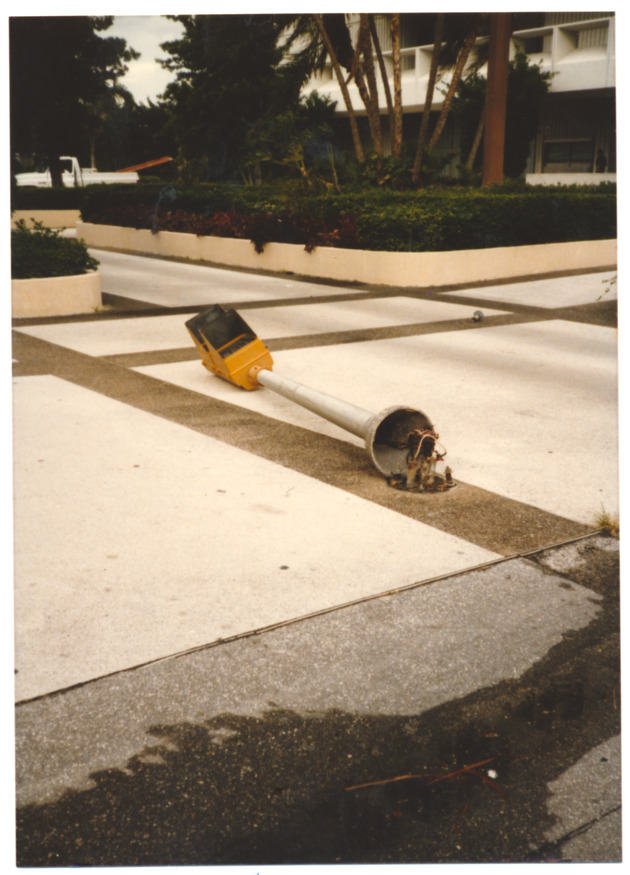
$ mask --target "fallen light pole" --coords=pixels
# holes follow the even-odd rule
[[[199,352],[204,366],[214,374],[241,388],[249,390],[265,387],[324,418],[345,430],[363,439],[372,462],[392,486],[413,491],[441,491],[455,485],[449,467],[441,474],[436,467],[444,461],[445,452],[437,449],[438,434],[425,414],[409,407],[393,406],[375,414],[273,372],[273,359],[268,349],[238,313],[216,305],[185,323]]]

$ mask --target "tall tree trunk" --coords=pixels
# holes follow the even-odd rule
[[[507,88],[508,84],[509,52],[511,29],[511,13],[492,13],[491,18],[487,89],[486,87],[485,119],[486,135],[484,139],[484,149],[482,179],[482,186],[503,182]]]
[[[375,23],[374,14],[369,14],[368,17],[371,35],[378,61],[385,96],[388,109],[390,135],[393,143],[395,137],[395,118],[394,107],[389,80]]]
[[[313,14],[313,18],[321,35],[331,60],[332,65],[341,91],[348,114],[352,134],[356,157],[360,164],[364,162],[364,154],[361,142],[356,116],[343,73],[333,46],[325,27],[321,14]]]
[[[418,183],[421,169],[425,142],[429,123],[434,91],[438,73],[444,28],[445,14],[440,12],[437,16],[433,50],[425,100],[412,172],[412,179],[414,183]]]
[[[375,152],[377,157],[377,165],[380,169],[383,155],[382,134],[378,94],[378,88],[373,58],[368,14],[361,14],[357,49],[362,53],[366,71],[367,89],[360,88],[360,92],[365,104]],[[359,87],[359,81],[360,64],[355,73],[355,79]]]
[[[361,58],[363,43],[363,36],[360,29],[356,46],[354,47],[352,61],[348,71],[347,83],[354,79],[355,83],[369,119],[369,109],[371,97],[363,73],[363,66],[361,63]]]
[[[482,111],[470,151],[467,159],[465,163],[465,168],[472,169],[482,139],[485,121],[485,110]]]
[[[449,112],[466,64],[480,29],[482,19],[481,15],[476,18],[475,23],[466,38],[458,56],[449,87],[443,103],[439,117],[427,148],[432,151],[437,143],[446,123]]]
[[[400,41],[400,14],[396,13],[392,15],[390,24],[391,28],[394,94],[394,103],[393,116],[394,120],[392,128],[392,145],[393,153],[396,158],[400,158],[402,153],[403,131],[403,120],[402,97]]]
[[[64,184],[62,174],[61,160],[58,154],[51,154],[48,159],[48,164],[51,176],[51,184],[53,188],[57,188],[64,187]]]

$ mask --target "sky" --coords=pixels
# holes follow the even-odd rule
[[[147,103],[148,98],[154,102],[174,77],[173,73],[160,66],[155,59],[168,57],[160,49],[160,43],[179,37],[183,29],[179,23],[171,21],[162,15],[131,15],[129,16],[115,16],[113,26],[100,34],[104,37],[117,36],[126,39],[128,45],[142,55],[139,59],[128,63],[129,70],[120,82],[132,93],[137,102]]]

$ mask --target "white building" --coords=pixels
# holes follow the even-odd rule
[[[563,182],[615,180],[616,162],[615,61],[615,17],[613,12],[562,13],[515,13],[512,17],[513,26],[510,58],[518,51],[525,53],[532,63],[540,64],[542,70],[552,74],[549,91],[542,112],[537,136],[531,145],[528,166],[528,181],[554,182],[559,173]],[[433,48],[433,35],[427,28],[432,16],[402,14],[401,18],[402,90],[405,136],[414,136],[425,101]],[[332,66],[328,61],[323,73],[314,77],[308,87],[336,101],[339,115],[348,115]],[[379,39],[392,84],[390,15],[377,15],[376,22]],[[458,133],[455,121],[451,120],[443,135],[440,148],[451,151],[458,148]],[[450,74],[445,70],[434,91],[432,109],[439,111]],[[366,114],[356,86],[350,85],[353,106],[359,117]],[[606,174],[595,172],[599,150],[606,158]],[[348,16],[351,32],[356,32],[358,16]],[[488,39],[487,33],[479,37],[473,55]],[[386,113],[385,94],[378,95],[381,112]]]

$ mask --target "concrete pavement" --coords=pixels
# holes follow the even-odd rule
[[[23,865],[147,865],[196,863],[510,861],[533,859],[616,860],[620,854],[617,673],[617,542],[593,533],[598,512],[618,513],[615,286],[601,273],[465,290],[423,289],[397,294],[363,286],[347,288],[100,252],[106,309],[95,317],[17,322],[14,339],[17,735],[19,852]],[[247,394],[206,373],[183,326],[189,315],[214,303],[235,306],[273,350],[276,371],[375,412],[397,402],[424,409],[438,428],[458,485],[446,494],[413,495],[388,488],[353,437],[265,390]],[[563,802],[597,770],[606,759],[605,789],[582,808]]]

